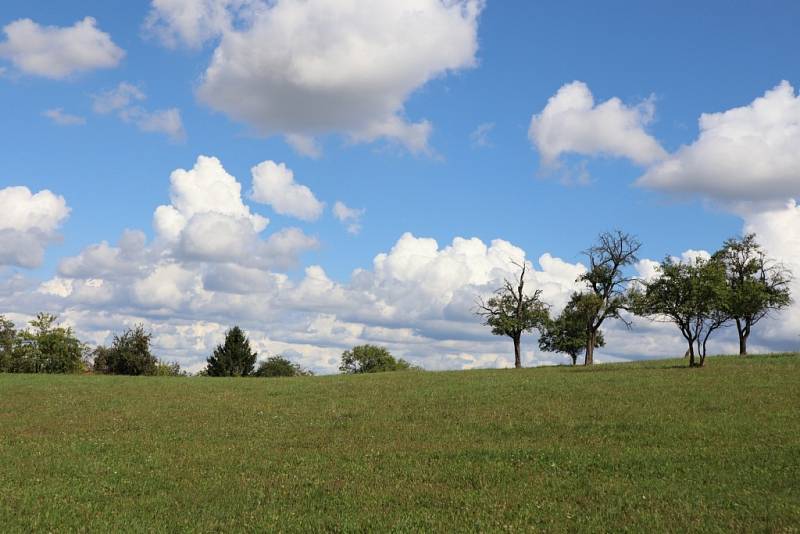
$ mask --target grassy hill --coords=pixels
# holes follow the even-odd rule
[[[684,531],[689,530],[798,532],[800,517],[800,356],[709,358],[706,369],[687,369],[681,360],[575,368],[552,368],[275,379],[245,379],[0,375],[0,522],[3,531],[58,530],[126,531],[337,530],[425,530]]]

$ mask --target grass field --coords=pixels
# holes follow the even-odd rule
[[[551,368],[274,379],[255,379],[0,375],[0,531],[84,531],[383,530],[720,531],[798,532],[800,517],[800,356],[783,356],[709,358],[706,368],[689,370],[681,360],[575,368]]]

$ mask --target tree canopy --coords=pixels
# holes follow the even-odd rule
[[[726,281],[724,265],[717,261],[698,258],[690,262],[680,262],[668,257],[658,267],[658,274],[655,279],[641,282],[645,290],[636,289],[631,293],[632,309],[639,315],[647,316],[655,320],[675,323],[688,344],[689,366],[704,366],[708,341],[711,335],[729,321],[731,316],[728,308],[729,290]],[[695,360],[695,354],[699,355],[699,362]]]
[[[595,295],[588,293],[576,293],[572,294],[568,303],[558,317],[547,322],[546,326],[539,338],[539,346],[542,351],[564,353],[570,357],[573,365],[576,365],[578,356],[585,351],[588,334],[586,326],[591,314],[595,308]],[[604,346],[605,341],[601,330],[597,330],[594,341],[595,348]]]
[[[529,332],[535,329],[542,331],[549,320],[549,307],[541,299],[541,290],[537,289],[531,294],[526,294],[524,289],[525,283],[525,276],[527,265],[514,263],[520,268],[518,280],[514,283],[505,279],[503,287],[497,289],[492,297],[485,301],[479,300],[477,314],[484,318],[484,324],[490,327],[493,334],[511,337],[514,345],[515,368],[522,368],[521,353],[521,337],[524,332]]]
[[[357,374],[411,370],[415,367],[401,358],[395,358],[386,348],[369,344],[357,346],[342,353],[339,371],[345,374]]]
[[[314,374],[310,371],[305,369],[298,364],[291,361],[280,355],[276,355],[268,358],[260,363],[253,376],[260,377],[284,377],[307,376]]]
[[[151,352],[150,347],[152,334],[146,331],[144,325],[140,324],[126,330],[122,335],[115,335],[111,347],[98,346],[94,352],[94,371],[102,373],[124,375],[152,375],[157,373],[159,361]]]
[[[739,338],[739,354],[747,355],[747,342],[753,328],[759,321],[773,312],[784,308],[790,305],[791,299],[789,284],[791,280],[791,273],[785,266],[766,256],[756,239],[755,234],[750,233],[740,239],[732,238],[725,241],[722,248],[714,254],[714,259],[724,264],[729,294],[728,307],[736,325]]]
[[[257,353],[251,350],[248,338],[240,327],[235,326],[226,332],[224,343],[216,347],[211,355],[207,360],[206,375],[211,376],[234,376],[239,377],[252,375],[257,357]]]

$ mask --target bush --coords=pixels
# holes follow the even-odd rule
[[[294,363],[280,355],[276,355],[268,358],[267,360],[261,362],[253,375],[257,377],[282,377],[309,376],[314,374],[310,371],[303,368],[298,364]]]
[[[343,374],[355,374],[400,371],[415,369],[419,369],[403,359],[395,358],[386,348],[368,344],[354,347],[350,350],[343,352],[339,369]]]
[[[156,374],[159,363],[157,359],[150,351],[151,334],[145,331],[143,325],[140,324],[120,335],[115,336],[111,348],[101,346],[96,348],[94,352],[94,370],[99,373],[125,375],[151,375]]]

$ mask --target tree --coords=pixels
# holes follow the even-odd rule
[[[235,326],[226,332],[224,343],[216,347],[212,354],[207,360],[207,376],[234,376],[239,377],[252,375],[258,353],[251,351],[249,341],[241,327]]]
[[[152,334],[145,331],[144,326],[140,324],[120,335],[115,335],[111,348],[97,347],[94,352],[94,370],[100,373],[126,375],[152,375],[156,373],[159,361],[150,351],[150,346]]]
[[[532,295],[526,295],[524,291],[524,279],[527,265],[515,263],[520,269],[519,278],[515,284],[505,279],[503,287],[495,291],[494,295],[486,301],[479,300],[477,314],[483,317],[485,325],[490,326],[494,335],[503,335],[511,337],[514,344],[515,368],[521,368],[521,337],[523,333],[536,329],[541,332],[549,319],[548,306],[540,300],[541,290],[535,290]]]
[[[386,348],[373,345],[367,344],[354,347],[342,353],[341,362],[339,368],[340,372],[347,374],[356,374],[401,371],[415,369],[410,363],[400,358],[395,358]]]
[[[586,350],[588,313],[593,309],[593,295],[586,293],[576,293],[572,294],[569,302],[557,318],[548,322],[539,339],[539,346],[541,350],[549,352],[558,352],[566,354],[572,359],[572,366],[576,365],[579,354]],[[595,337],[595,347],[601,347],[605,344],[602,331],[598,330]]]
[[[257,377],[282,377],[309,376],[313,374],[312,372],[303,368],[298,364],[294,363],[280,355],[270,357],[266,360],[261,362],[253,375]]]
[[[3,355],[0,359],[4,361],[3,365],[7,371],[21,373],[73,373],[81,370],[84,346],[75,336],[71,328],[56,325],[57,316],[40,312],[30,323],[32,328],[13,334],[13,323],[6,321],[2,327],[3,333]]]
[[[740,239],[732,238],[725,241],[722,248],[713,255],[714,259],[721,262],[725,267],[727,284],[730,290],[729,308],[736,325],[739,338],[739,355],[747,355],[747,342],[753,328],[759,321],[773,312],[789,306],[792,302],[789,286],[791,279],[791,272],[781,264],[766,256],[760,245],[757,243],[755,234],[750,233]]]
[[[598,332],[604,321],[609,318],[621,319],[627,326],[631,324],[621,316],[620,312],[625,310],[628,302],[627,293],[627,285],[633,280],[625,276],[624,269],[638,260],[637,254],[642,244],[632,235],[617,230],[612,232],[606,232],[599,235],[597,243],[584,252],[589,262],[589,270],[578,279],[585,283],[591,295],[584,303],[586,311],[586,330],[585,365],[593,365],[593,353],[597,343]]]
[[[17,334],[14,323],[0,314],[0,372],[10,372],[13,359],[13,355]]]
[[[659,265],[657,277],[650,281],[643,281],[644,290],[634,289],[631,293],[632,308],[635,313],[657,320],[676,324],[687,343],[690,367],[704,366],[708,340],[714,331],[726,325],[731,318],[728,310],[729,290],[727,285],[724,265],[717,261],[698,258],[691,262],[684,263],[667,258]],[[699,363],[695,359],[696,353],[699,357]]]

